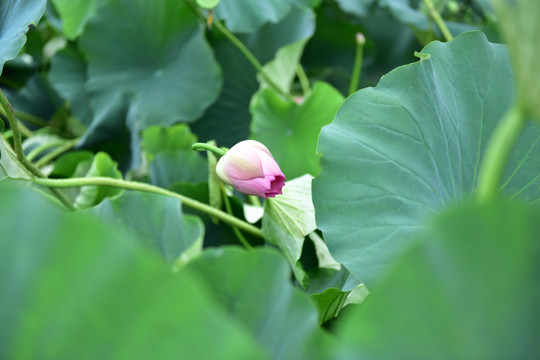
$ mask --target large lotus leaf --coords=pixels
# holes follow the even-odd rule
[[[22,191],[0,185],[0,302],[0,359],[95,359],[100,358],[123,359],[176,359],[180,357],[192,359],[264,359],[263,351],[239,324],[225,313],[196,278],[186,272],[175,274],[160,260],[143,249],[128,245],[121,235],[94,218],[80,214],[66,216],[60,209],[31,191]],[[213,346],[207,346],[210,337]]]
[[[286,261],[275,250],[263,249],[247,251],[234,247],[224,247],[205,251],[200,257],[195,259],[187,265],[187,269],[196,272],[213,291],[213,295],[227,311],[245,327],[265,350],[269,359],[311,359],[324,358],[321,353],[314,353],[312,348],[315,344],[327,341],[325,334],[319,331],[317,324],[317,314],[306,295],[299,292],[289,282],[290,270]]]
[[[337,334],[351,350],[334,358],[348,359],[502,359],[535,357],[539,350],[538,340],[540,333],[538,304],[540,300],[540,243],[537,238],[540,231],[540,213],[522,204],[496,202],[479,206],[468,205],[440,216],[430,228],[430,236],[404,257],[383,282],[380,288],[371,294],[361,306],[348,313],[337,329]]]
[[[193,215],[184,215],[182,211],[181,202],[177,199],[154,194],[143,193],[134,191],[128,191],[112,199],[106,199],[90,211],[96,214],[105,222],[109,221],[125,232],[125,238],[133,242],[141,241],[144,245],[160,254],[168,263],[173,264],[177,261],[186,260],[199,253],[202,247],[204,232],[204,226],[201,220]]]
[[[200,120],[193,124],[192,128],[202,141],[215,140],[221,146],[232,147],[235,143],[248,138],[251,115],[249,111],[249,105],[252,97],[259,87],[254,67],[236,47],[227,39],[222,39],[213,43],[216,57],[223,69],[224,77],[224,86],[219,98],[207,111]],[[273,59],[277,51],[288,44],[294,43],[308,38],[313,34],[315,27],[314,13],[310,10],[302,10],[294,9],[283,20],[276,24],[270,23],[265,25],[255,32],[248,35],[240,35],[239,38],[263,65]]]
[[[256,94],[251,103],[251,111],[253,115],[251,138],[264,143],[270,150],[287,178],[294,178],[309,173],[315,176],[319,173],[320,169],[318,162],[320,157],[317,153],[317,142],[321,128],[331,122],[344,99],[342,95],[331,86],[325,83],[319,82],[313,86],[312,91],[298,104],[284,99],[271,88],[263,89]]]
[[[51,0],[62,20],[62,29],[67,38],[72,39],[76,38],[81,34],[86,23],[95,12],[98,5],[102,0]]]
[[[86,88],[90,95],[92,107],[95,112],[104,108],[117,94],[129,94],[133,96],[136,110],[132,132],[157,124],[169,125],[177,121],[194,121],[217,98],[221,84],[220,69],[214,58],[210,48],[203,36],[202,28],[194,12],[184,1],[170,0],[147,1],[143,0],[112,0],[103,4],[89,21],[79,43],[88,62],[88,80]]]
[[[0,3],[0,75],[6,61],[15,58],[26,41],[26,33],[30,25],[36,25],[44,13],[46,5],[46,0],[2,0]]]
[[[433,42],[422,51],[427,55],[419,62],[399,68],[382,78],[377,87],[361,90],[345,101],[332,124],[322,129],[318,148],[323,154],[321,161],[322,171],[319,178],[314,180],[313,191],[318,226],[323,232],[331,253],[350,270],[352,274],[369,286],[392,263],[397,255],[412,243],[407,238],[421,229],[433,214],[469,198],[476,184],[478,171],[486,143],[498,122],[513,101],[513,80],[507,53],[504,46],[489,43],[481,32],[468,32],[447,43]],[[540,162],[538,140],[540,131],[531,125],[524,133],[515,150],[507,171],[505,190],[509,194],[521,193],[522,198],[532,202],[540,197],[539,184]]]

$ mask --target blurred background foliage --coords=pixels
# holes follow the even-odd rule
[[[0,109],[3,130],[0,149],[0,358],[126,358],[307,359],[354,358],[529,358],[538,352],[539,255],[539,130],[533,122],[527,124],[506,169],[502,199],[471,204],[485,147],[501,118],[513,105],[522,108],[528,119],[538,121],[539,2],[535,0],[271,0],[267,1],[115,0],[0,0],[0,88],[13,107],[21,128],[25,156],[46,178],[63,179],[97,176],[145,182],[200,201],[261,227],[264,240],[252,234],[244,234],[255,250],[242,250],[232,228],[172,197],[89,185],[60,192],[78,211],[66,215],[48,190],[30,186],[33,175],[12,150],[15,135],[8,125],[8,109]],[[190,150],[192,143],[212,141],[227,148],[244,139],[260,140],[271,150],[290,183],[283,196],[265,204],[223,188],[214,172],[215,157]],[[357,32],[365,36],[358,93],[349,91],[357,56]],[[429,4],[441,15],[455,39],[445,43]]]

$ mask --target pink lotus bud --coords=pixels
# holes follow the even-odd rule
[[[274,197],[278,194],[282,194],[282,188],[285,182],[285,177],[268,149],[262,144],[253,140],[246,140],[236,144],[220,158],[216,167],[216,171],[219,177],[225,182],[231,185],[237,190],[243,193],[267,198]]]
[[[361,46],[365,45],[365,37],[362,32],[358,32],[355,37],[355,38],[357,45]]]
[[[297,96],[293,97],[294,102],[298,105],[299,105],[303,104],[304,100],[304,96]]]

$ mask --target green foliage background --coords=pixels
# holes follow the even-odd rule
[[[539,114],[540,2],[533,0],[276,0],[268,1],[112,0],[0,0],[0,200],[0,359],[151,359],[188,358],[219,359],[531,358],[539,351],[540,253],[540,148]],[[288,179],[281,196],[264,201],[232,191],[217,178],[215,155],[191,150],[197,141],[229,147],[246,138],[260,141],[268,147]],[[354,64],[362,65],[358,91],[349,92]],[[482,197],[485,183],[495,183],[494,195]],[[364,46],[355,41],[359,31],[366,37]],[[440,14],[451,34],[436,19]]]

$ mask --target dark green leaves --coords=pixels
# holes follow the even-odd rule
[[[71,39],[75,38],[81,34],[86,23],[96,10],[97,7],[101,0],[52,0],[52,1],[62,20],[62,28],[66,36]]]
[[[250,103],[254,93],[260,88],[257,79],[257,73],[252,65],[239,50],[226,39],[222,39],[212,44],[218,61],[223,69],[224,81],[223,89],[218,99],[197,122],[193,124],[192,128],[202,141],[215,140],[222,146],[232,147],[236,143],[249,137],[252,116],[249,111]],[[238,36],[239,38],[263,65],[274,58],[279,49],[291,43],[297,43],[310,37],[315,29],[315,21],[313,11],[296,9],[290,12],[280,23],[268,23],[253,33]]]
[[[277,23],[288,14],[291,9],[291,0],[271,0],[263,2],[244,2],[236,0],[222,0],[215,9],[215,14],[218,19],[225,19],[227,27],[233,32],[248,33],[254,31],[267,22]]]
[[[375,0],[337,0],[337,2],[343,11],[360,16],[365,16],[369,7]]]
[[[44,12],[46,4],[46,0],[2,0],[0,4],[0,75],[6,61],[14,58],[26,42],[26,33],[30,25],[36,25]]]
[[[434,213],[469,198],[477,180],[477,173],[486,142],[498,121],[508,108],[513,98],[512,76],[506,51],[503,46],[490,44],[480,32],[469,32],[446,44],[435,42],[426,47],[422,52],[430,55],[427,59],[395,70],[383,78],[377,87],[361,90],[347,100],[338,113],[334,122],[322,130],[318,149],[323,153],[321,164],[323,169],[319,179],[314,180],[314,201],[318,224],[333,255],[369,287],[403,250],[411,244],[410,237],[421,229]],[[540,168],[532,154],[537,150],[538,129],[530,127],[523,135],[507,171],[507,193],[516,194],[522,191],[525,198],[531,201],[540,198],[537,185]]]
[[[183,214],[180,200],[154,194],[128,191],[113,199],[107,199],[90,211],[99,216],[103,221],[112,223],[122,230],[125,238],[132,242],[139,242],[158,253],[170,264],[181,264],[200,252],[202,248],[202,242],[204,234],[204,226],[197,216]]]
[[[30,358],[95,359],[100,357],[139,359],[176,359],[180,356],[188,358],[262,359],[266,358],[242,328],[211,300],[205,288],[192,276],[185,272],[174,274],[163,263],[139,248],[128,246],[119,234],[93,218],[77,215],[67,217],[51,204],[29,191],[24,192],[0,186],[0,225],[0,309],[0,358]],[[19,220],[25,217],[25,226],[21,228]],[[208,336],[212,338],[212,346],[208,346]]]
[[[87,69],[87,65],[82,55],[73,47],[67,47],[56,54],[51,61],[51,66],[49,74],[49,78],[52,85],[59,94],[69,102],[72,114],[82,123],[88,125],[91,123],[93,115],[86,92],[85,85],[87,77],[86,73]]]
[[[308,297],[295,289],[286,281],[290,272],[288,264],[274,251],[262,249],[247,252],[236,248],[222,248],[207,251],[188,265],[187,269],[195,271],[212,290],[213,294],[222,306],[233,316],[238,319],[264,349],[268,357],[274,359],[306,359],[321,358],[321,354],[310,354],[310,342],[320,342],[325,340],[325,336],[316,329],[317,315],[314,309],[310,306]]]
[[[537,239],[540,229],[540,214],[520,204],[493,203],[481,206],[466,206],[440,217],[430,228],[429,235],[394,268],[378,290],[372,293],[366,302],[352,312],[339,331],[340,336],[350,348],[347,359],[362,357],[373,359],[408,358],[425,359],[454,359],[458,358],[489,359],[527,358],[538,352],[538,339],[540,332],[538,322],[540,291],[537,285],[540,280],[540,244]]]
[[[136,101],[135,128],[141,129],[154,124],[171,124],[176,121],[193,121],[216,99],[221,84],[219,68],[208,45],[203,37],[202,30],[193,11],[184,1],[162,0],[151,2],[143,0],[114,0],[101,7],[93,18],[89,21],[81,39],[81,46],[88,62],[88,81],[86,87],[92,99],[92,106],[95,111],[100,110],[108,104],[116,94],[130,94]]]
[[[317,142],[320,130],[323,126],[330,123],[333,119],[337,110],[343,101],[343,97],[339,92],[329,85],[324,83],[316,83],[311,93],[301,100],[300,104],[290,102],[280,97],[273,89],[262,89],[253,99],[251,105],[251,111],[253,115],[252,130],[252,138],[265,144],[270,150],[286,176],[290,179],[309,173],[316,176],[319,172],[318,157],[316,150]]]

